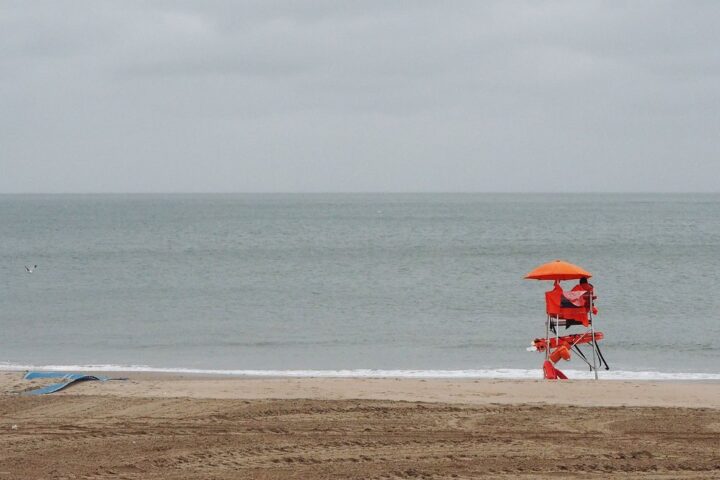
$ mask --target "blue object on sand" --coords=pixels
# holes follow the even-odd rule
[[[28,372],[24,377],[24,379],[28,380],[44,378],[58,378],[62,380],[58,383],[51,384],[31,391],[24,392],[23,395],[38,395],[54,393],[63,389],[72,384],[83,381],[95,380],[104,382],[105,381],[110,380],[110,378],[103,376],[90,375],[79,373],[55,372]]]

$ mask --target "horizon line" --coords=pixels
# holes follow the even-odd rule
[[[0,192],[0,196],[21,195],[31,196],[50,195],[372,195],[403,195],[442,194],[475,195],[481,194],[488,195],[614,195],[629,195],[648,194],[657,195],[720,194],[720,190],[716,191],[649,191],[639,190],[637,191],[565,191],[561,192],[555,191],[109,191],[105,192],[95,191],[33,192]]]

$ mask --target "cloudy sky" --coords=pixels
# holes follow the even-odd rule
[[[175,192],[500,191],[720,191],[720,2],[584,1],[307,1],[10,1],[0,1],[0,192]]]

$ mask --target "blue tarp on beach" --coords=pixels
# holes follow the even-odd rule
[[[54,393],[63,389],[73,384],[78,382],[94,380],[103,382],[111,379],[104,376],[90,375],[79,373],[55,372],[28,372],[23,378],[27,380],[50,378],[58,378],[62,381],[52,384],[30,391],[24,392],[23,395],[38,395]]]

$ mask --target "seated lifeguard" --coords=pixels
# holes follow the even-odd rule
[[[553,290],[545,293],[546,299],[546,311],[549,316],[559,319],[566,320],[565,324],[566,328],[572,325],[576,325],[581,324],[586,327],[589,326],[589,315],[591,302],[588,293],[592,294],[592,290],[588,290],[585,288],[574,289],[571,291],[563,291],[558,281],[556,281]]]
[[[587,306],[592,305],[592,313],[597,315],[598,311],[597,308],[593,305],[593,301],[597,299],[597,297],[594,293],[594,286],[588,282],[587,277],[581,277],[578,284],[573,287],[572,291],[582,291],[586,292],[585,297]]]
[[[593,285],[589,283],[587,277],[581,277],[578,284],[573,287],[572,291],[583,291],[587,292],[592,295],[593,300],[597,298],[594,294],[594,289]]]

